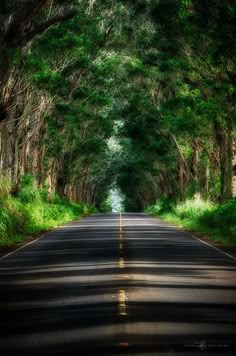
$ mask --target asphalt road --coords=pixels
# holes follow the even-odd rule
[[[0,259],[0,355],[109,355],[194,355],[198,354],[219,355],[236,355],[236,261],[212,247],[169,225],[143,214],[98,214],[70,224],[50,233],[7,257]]]

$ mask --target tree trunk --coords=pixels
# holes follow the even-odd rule
[[[232,160],[233,173],[232,182],[232,193],[233,197],[236,197],[236,141],[234,141],[233,144],[232,153],[233,151]]]
[[[220,199],[223,203],[232,197],[232,187],[233,169],[232,160],[233,156],[233,152],[232,147],[233,147],[232,136],[232,132],[231,128],[227,127],[223,127],[215,123],[215,129],[216,137],[219,148],[220,157],[221,187],[221,194]]]

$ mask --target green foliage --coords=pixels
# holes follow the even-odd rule
[[[227,245],[236,245],[236,199],[232,199],[228,203],[220,205],[204,200],[199,197],[195,197],[194,199],[190,199],[182,202],[176,203],[174,206],[170,201],[171,209],[169,209],[168,202],[162,206],[159,202],[155,205],[148,208],[147,212],[155,215],[160,216],[169,221],[186,228],[192,230],[204,233],[213,239]]]
[[[71,203],[69,201],[63,200],[56,194],[54,197],[50,195],[50,201],[48,201],[48,195],[46,190],[39,190],[35,188],[33,178],[30,176],[25,176],[22,182],[22,190],[18,193],[17,197],[6,195],[0,199],[0,246],[13,244],[28,235],[49,229],[58,225],[89,214],[95,211],[93,207],[85,204]]]
[[[103,209],[107,209],[105,198],[114,181],[125,195],[126,210],[142,211],[145,207],[159,200],[153,209],[157,213],[171,212],[179,219],[186,220],[208,216],[206,204],[190,200],[174,207],[177,197],[190,198],[199,192],[213,201],[219,199],[224,183],[222,157],[222,132],[229,130],[229,139],[235,135],[235,33],[235,16],[236,6],[232,1],[174,0],[75,1],[54,0],[48,14],[46,6],[33,21],[32,28],[57,13],[63,13],[76,5],[78,11],[74,18],[52,26],[21,48],[2,48],[12,65],[8,92],[12,92],[13,98],[7,99],[16,113],[12,130],[12,138],[18,135],[20,131],[25,132],[19,140],[19,146],[29,139],[33,147],[43,147],[44,178],[38,173],[40,185],[52,166],[59,175],[53,180],[62,194],[80,191],[83,201],[92,200]],[[59,205],[63,212],[64,204],[59,196],[51,196],[46,189],[39,189],[31,177],[24,177],[17,198],[18,204],[25,204],[27,219],[43,224],[43,215],[47,221],[53,219],[57,214],[52,205],[43,213],[44,203]],[[22,91],[32,90],[32,86],[40,98],[39,107],[29,114],[22,111]],[[0,8],[3,19],[3,31],[11,18],[13,19],[18,1],[2,1]],[[40,142],[35,142],[37,133],[32,136],[30,128],[24,126],[27,121],[38,122],[33,115],[41,115]],[[11,189],[3,182],[0,192],[0,196],[6,197]],[[108,146],[111,137],[118,141],[119,150],[113,150]],[[27,78],[25,86],[21,76],[17,77],[17,71]],[[10,85],[15,79],[16,91]],[[18,112],[22,120],[17,126]],[[31,26],[24,26],[26,33]],[[45,112],[48,116],[43,123]],[[231,152],[227,155],[231,161]]]
[[[195,197],[195,198],[184,201],[185,202],[178,203],[174,209],[174,214],[175,212],[176,216],[183,220],[185,219],[190,220],[196,219],[197,220],[206,214],[213,211],[215,207],[215,205],[211,202],[202,200],[201,198],[197,197]]]
[[[4,197],[9,195],[11,190],[11,184],[10,180],[6,178],[2,178],[1,180],[0,189],[0,198],[4,198]]]
[[[167,212],[171,212],[173,210],[175,202],[175,200],[172,200],[168,198],[165,196],[163,196],[163,197],[157,200],[156,204],[147,208],[146,211],[148,213],[156,215],[160,215]]]
[[[199,217],[199,222],[205,226],[206,226],[218,232],[223,236],[229,241],[236,244],[236,199],[233,199],[226,203],[227,204],[219,205],[216,209],[215,207],[214,213],[210,212],[207,213],[202,216]]]
[[[112,203],[110,198],[109,197],[107,198],[105,200],[104,199],[100,205],[99,210],[99,211],[103,213],[107,213],[112,212]]]
[[[31,175],[24,175],[26,176],[22,177],[21,184],[21,188],[20,190],[17,194],[18,199],[23,203],[36,203],[42,200],[41,199],[41,198],[39,190],[36,187],[36,183]]]
[[[21,234],[24,232],[25,228],[26,219],[24,215],[19,209],[18,211],[18,204],[13,201],[12,200],[12,199],[8,197],[5,197],[0,199],[0,245],[4,245],[8,244],[12,236],[16,235]]]

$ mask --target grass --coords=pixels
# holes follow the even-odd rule
[[[9,246],[19,241],[32,234],[47,230],[86,215],[94,211],[93,207],[83,204],[78,204],[63,200],[58,195],[51,195],[45,190],[38,190],[34,185],[32,178],[28,177],[22,182],[22,189],[15,197],[11,196],[8,189],[2,189],[0,200],[0,246]]]
[[[171,202],[164,198],[159,200],[155,205],[148,208],[147,212],[161,217],[167,221],[175,224],[186,229],[202,233],[206,235],[215,241],[219,242],[227,246],[236,246],[236,199],[233,199],[226,203],[221,205],[206,201],[198,197],[177,203]]]

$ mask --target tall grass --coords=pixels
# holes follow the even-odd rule
[[[37,189],[32,178],[26,177],[22,180],[21,191],[14,197],[6,192],[0,196],[0,246],[4,246],[13,244],[31,234],[46,230],[88,214],[95,210],[93,207],[83,204],[76,204],[60,199],[58,195],[53,196],[46,191]]]
[[[10,194],[11,188],[11,184],[9,180],[10,179],[4,178],[1,179],[0,190],[0,198],[6,197],[6,196]]]
[[[236,199],[232,199],[228,203],[220,205],[204,200],[199,197],[192,198],[185,201],[176,203],[172,202],[167,203],[166,198],[159,200],[155,205],[148,208],[146,212],[162,217],[166,220],[188,229],[200,232],[206,234],[214,240],[219,241],[226,245],[236,245]]]

